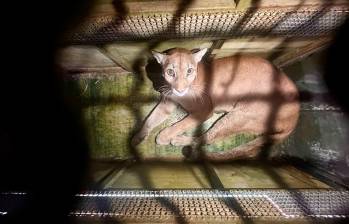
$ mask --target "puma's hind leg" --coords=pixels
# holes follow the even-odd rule
[[[271,126],[266,124],[268,119],[267,115],[260,114],[259,116],[256,116],[255,110],[238,110],[230,112],[225,115],[218,120],[216,122],[208,131],[199,137],[191,137],[183,135],[180,135],[171,140],[172,145],[182,146],[200,143],[201,144],[211,144],[216,141],[227,137],[235,134],[246,133],[252,134],[260,136],[264,136],[265,141],[274,142],[280,142],[290,134],[294,128],[298,118],[298,114],[289,114],[289,116],[284,115],[282,119],[276,116]]]
[[[257,114],[258,108],[248,108],[248,110],[238,110],[230,112],[217,121],[215,125],[206,132],[205,134],[198,138],[198,140],[207,144],[211,144],[215,141],[229,136],[235,134],[246,133],[253,134],[259,136],[263,136],[264,141],[271,143],[276,143],[280,142],[289,136],[294,129],[297,123],[298,117],[298,113],[285,113],[288,111],[282,111],[274,116],[272,122],[269,122],[271,114],[265,113]]]
[[[196,140],[205,144],[211,144],[216,141],[225,138],[234,134],[245,133],[249,133],[258,135],[263,133],[261,129],[256,126],[256,121],[252,118],[248,118],[246,113],[243,113],[239,111],[237,112],[233,111],[228,113],[224,116],[219,119],[208,131]]]
[[[171,144],[174,145],[181,146],[193,144],[198,143],[211,144],[218,139],[222,139],[223,138],[237,133],[241,133],[245,131],[247,132],[251,132],[254,134],[260,134],[254,130],[253,130],[255,122],[251,119],[246,119],[246,114],[238,112],[230,112],[225,115],[216,121],[216,123],[205,133],[199,137],[195,137],[180,135],[171,140]]]
[[[287,118],[289,123],[288,127],[284,129],[279,127],[284,126],[285,121],[279,119],[275,121],[273,129],[265,126],[264,118],[259,120],[248,114],[241,112],[230,112],[216,122],[216,124],[204,134],[196,139],[192,139],[191,143],[200,144],[211,144],[220,139],[222,139],[231,135],[243,133],[248,133],[257,135],[257,137],[249,142],[225,151],[224,153],[220,153],[204,151],[196,150],[195,147],[186,147],[183,152],[188,159],[196,160],[204,156],[205,159],[215,161],[225,161],[239,159],[247,159],[256,158],[260,153],[263,146],[280,142],[290,135],[293,130],[297,115],[293,115]],[[277,130],[274,133],[270,130]]]

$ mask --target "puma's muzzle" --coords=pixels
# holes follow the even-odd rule
[[[189,88],[187,88],[182,91],[178,91],[174,88],[173,87],[172,92],[177,96],[181,96],[179,97],[183,96],[188,92]]]

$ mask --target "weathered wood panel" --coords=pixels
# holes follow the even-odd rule
[[[135,188],[142,189],[146,188],[165,189],[188,188],[192,189],[203,188],[214,188],[212,181],[208,176],[202,164],[194,163],[172,163],[150,162],[148,163],[134,164],[125,168],[103,185],[103,189],[114,188]],[[273,164],[250,161],[245,162],[237,162],[233,164],[214,164],[212,167],[225,188],[284,188],[286,184],[288,189],[297,188],[328,188],[330,187],[313,178],[309,175],[294,168],[288,165]],[[265,171],[270,171],[279,176],[282,182],[275,179]],[[139,177],[147,178],[146,182]]]
[[[313,42],[308,39],[295,39],[289,40],[286,38],[274,38],[272,37],[258,38],[241,38],[235,39],[225,40],[221,47],[212,51],[215,56],[215,58],[219,58],[229,56],[240,54],[244,54],[255,55],[260,56],[267,59],[271,59],[272,54],[279,54],[278,58],[282,56],[291,54],[293,52],[297,52],[299,53]]]
[[[170,119],[151,133],[148,139],[141,143],[134,152],[129,146],[130,138],[140,125],[137,121],[142,121],[156,105],[159,99],[159,93],[154,90],[151,82],[148,78],[144,77],[144,82],[140,83],[134,75],[108,75],[104,78],[82,74],[71,79],[66,79],[66,98],[74,105],[80,105],[82,120],[86,130],[90,153],[91,158],[98,159],[124,159],[134,157],[138,157],[146,159],[179,160],[184,159],[182,152],[182,147],[168,146],[160,146],[155,143],[155,138],[161,129],[172,124],[187,115],[179,107]],[[218,142],[214,144],[205,146],[203,149],[211,152],[221,152],[252,140],[254,136],[248,134],[244,135],[239,134]],[[205,132],[221,114],[216,114],[206,122],[202,127]],[[187,134],[192,134],[196,131],[192,130]]]
[[[174,0],[134,0],[116,1],[115,5],[112,0],[96,0],[93,9],[90,14],[91,17],[107,15],[119,15],[118,10],[122,8],[127,9],[127,13],[131,15],[134,14],[140,14],[153,12],[172,13],[176,12],[181,6],[185,5],[185,11],[192,11],[215,10],[231,10],[235,9],[236,5],[233,0],[195,0],[191,2],[190,1]]]
[[[74,70],[86,68],[112,68],[117,66],[111,59],[107,57],[94,46],[88,46],[69,46],[64,48],[57,52],[57,62],[60,66],[66,70]]]
[[[138,14],[154,12],[172,13],[185,4],[185,11],[190,12],[196,11],[221,10],[245,10],[254,7],[260,8],[273,7],[290,7],[313,6],[322,6],[326,4],[331,5],[344,5],[349,3],[345,0],[332,0],[326,2],[322,0],[195,0],[191,1],[175,0],[128,0],[122,1],[122,4],[117,1],[114,5],[112,0],[96,0],[93,4],[93,9],[91,10],[90,17],[109,15],[117,15],[120,8],[125,8],[128,14]]]
[[[309,41],[309,42],[310,43],[305,46],[293,49],[292,51],[286,52],[283,54],[281,54],[274,58],[272,58],[273,62],[280,67],[286,66],[296,62],[299,61],[307,56],[308,56],[324,49],[330,45],[332,39],[329,37],[321,37],[323,38],[318,38],[314,40]],[[291,41],[285,45],[291,44],[293,42]]]
[[[152,57],[149,50],[153,50],[161,52],[170,48],[179,47],[188,49],[203,48],[212,48],[212,53],[214,58],[218,58],[240,54],[246,54],[260,56],[264,58],[272,60],[277,66],[283,66],[291,63],[309,54],[321,49],[325,46],[330,43],[331,38],[322,38],[312,41],[308,39],[299,39],[273,38],[243,38],[226,40],[222,40],[219,46],[213,45],[213,41],[197,40],[169,41],[161,42],[152,49],[150,49],[151,43],[145,42],[129,42],[108,44],[98,47],[91,45],[77,45],[68,47],[61,49],[56,62],[66,71],[85,72],[114,72],[122,73],[127,71],[132,72],[136,64],[140,62],[145,65],[147,60]]]
[[[291,7],[310,6],[308,5],[315,6],[322,6],[327,4],[338,5],[347,4],[349,3],[345,0],[332,0],[328,1],[318,0],[235,0],[236,4],[237,2],[237,6],[236,8],[240,10],[247,9],[253,7]]]

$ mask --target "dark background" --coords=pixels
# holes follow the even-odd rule
[[[2,221],[37,223],[43,221],[51,223],[68,223],[66,215],[72,206],[71,195],[82,189],[85,178],[87,151],[83,133],[78,124],[78,120],[72,112],[65,106],[61,96],[60,80],[54,69],[54,52],[64,31],[80,21],[88,11],[89,5],[83,0],[60,0],[58,1],[8,1],[6,5],[2,5],[2,47],[3,51],[1,76],[0,149],[0,191],[24,191],[31,195],[28,199],[16,213]]]
[[[81,20],[88,12],[89,5],[85,1],[79,0],[72,1],[66,0],[58,1],[15,1],[10,5],[2,5],[2,50],[2,69],[1,73],[0,154],[0,191],[25,191],[31,195],[27,202],[11,217],[7,217],[7,221],[41,222],[45,220],[51,223],[68,223],[66,215],[73,204],[70,196],[82,189],[87,178],[85,175],[87,167],[87,151],[83,131],[79,126],[77,117],[64,104],[60,87],[61,82],[54,69],[54,53],[64,30],[69,29]],[[347,94],[347,77],[348,27],[348,20],[337,35],[336,40],[329,51],[325,72],[326,81],[331,91],[347,113],[349,109]]]

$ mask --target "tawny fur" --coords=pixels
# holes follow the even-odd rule
[[[158,135],[156,139],[157,144],[166,145],[170,144],[178,146],[191,144],[195,142],[202,142],[210,144],[219,139],[238,133],[250,133],[260,136],[250,143],[222,154],[207,153],[206,157],[218,160],[255,156],[264,143],[279,142],[288,136],[295,128],[299,115],[298,91],[293,82],[282,72],[274,67],[271,63],[264,59],[251,56],[240,56],[228,57],[214,60],[210,63],[205,64],[200,61],[206,50],[202,50],[195,54],[187,50],[178,48],[170,51],[166,54],[154,53],[155,57],[162,66],[166,84],[161,88],[162,94],[161,100],[145,121],[143,127],[132,140],[133,145],[139,144],[144,138],[148,136],[152,129],[165,121],[178,104],[188,112],[188,116],[173,125],[162,130]],[[184,132],[197,126],[209,118],[213,113],[218,111],[226,114],[218,120],[213,127],[200,137],[194,138],[183,135]],[[171,69],[175,72],[175,78],[169,75]],[[192,74],[187,73],[192,67]],[[177,94],[184,94],[183,97]]]

